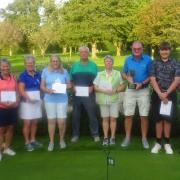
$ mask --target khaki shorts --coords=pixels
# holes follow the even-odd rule
[[[148,116],[150,108],[150,92],[149,88],[147,88],[139,90],[127,89],[124,95],[124,100],[123,104],[124,110],[124,115],[127,116],[133,116],[135,113],[136,103],[138,106],[140,116]]]
[[[101,117],[104,118],[109,117],[118,118],[119,114],[119,102],[116,102],[118,103],[114,103],[109,105],[100,105],[100,109]]]

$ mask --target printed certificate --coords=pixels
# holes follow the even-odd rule
[[[14,91],[1,91],[1,102],[16,102],[16,92]]]
[[[163,115],[170,116],[171,114],[172,105],[172,101],[168,101],[168,103],[166,104],[162,102],[161,101],[160,110],[160,114]]]
[[[56,92],[54,93],[59,93],[66,94],[66,90],[67,88],[66,84],[62,84],[57,82],[52,84],[52,89]]]
[[[83,97],[88,97],[89,95],[89,87],[76,86],[75,88],[76,94],[74,95],[78,96]]]
[[[41,100],[40,97],[40,91],[26,91],[26,92],[30,98],[31,100],[36,101],[40,101]]]

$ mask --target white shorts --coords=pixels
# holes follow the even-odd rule
[[[49,120],[56,119],[66,119],[67,117],[67,110],[68,106],[67,103],[49,103],[45,102],[45,108],[47,116],[47,117]]]
[[[21,119],[26,120],[32,120],[42,118],[42,103],[40,100],[39,102],[33,103],[26,102],[22,102],[20,103],[19,114]]]

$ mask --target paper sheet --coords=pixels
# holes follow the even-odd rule
[[[14,91],[1,91],[1,102],[16,102],[16,92]]]
[[[66,84],[62,84],[57,82],[52,84],[52,89],[56,92],[54,93],[59,93],[66,94]]]
[[[89,96],[89,87],[76,86],[75,88],[76,92],[75,96],[76,94],[76,96],[87,97]]]
[[[112,85],[109,83],[104,81],[100,81],[99,86],[101,88],[107,90],[112,90]]]
[[[26,92],[30,98],[31,100],[36,101],[40,101],[40,91],[26,91]]]
[[[170,116],[171,114],[172,105],[172,101],[168,101],[168,103],[166,104],[162,102],[161,101],[160,110],[160,114],[163,115]]]

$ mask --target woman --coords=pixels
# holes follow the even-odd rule
[[[154,118],[156,122],[156,142],[154,146],[151,151],[151,153],[153,153],[157,154],[161,148],[162,144],[162,138],[164,134],[165,145],[164,143],[164,146],[165,150],[167,154],[173,154],[173,151],[170,142],[171,125],[173,122],[174,117],[175,113],[177,99],[176,94],[176,88],[179,82],[180,78],[180,66],[177,62],[177,61],[171,58],[170,57],[170,47],[169,43],[165,42],[164,42],[159,45],[160,52],[160,58],[154,61],[152,65],[151,72],[151,76],[150,78],[153,89],[152,100],[152,110]],[[168,105],[169,104],[169,108],[170,110],[169,115],[166,111],[165,113],[162,112],[164,104]],[[171,101],[173,105],[170,105]]]
[[[49,137],[50,141],[48,147],[48,151],[53,151],[54,147],[54,137],[55,133],[56,123],[57,122],[59,130],[59,137],[60,139],[59,144],[61,149],[62,149],[66,148],[66,144],[64,140],[64,138],[66,127],[67,110],[68,104],[68,98],[66,90],[67,89],[71,88],[70,80],[69,79],[69,75],[66,69],[63,68],[61,62],[60,58],[56,55],[52,55],[50,59],[50,62],[49,67],[44,69],[42,73],[41,88],[42,90],[45,94],[44,98],[45,108],[47,114],[48,122],[48,127]],[[64,89],[64,91],[63,92],[60,90]]]
[[[11,143],[13,138],[14,128],[17,122],[17,108],[18,104],[17,89],[17,83],[15,78],[10,72],[10,64],[7,59],[2,59],[0,62],[0,162],[2,158],[2,153],[12,156],[16,155],[15,151],[10,148]]]
[[[40,95],[40,88],[41,74],[35,70],[35,58],[30,55],[25,57],[24,63],[25,67],[25,71],[20,74],[19,79],[19,92],[21,96],[20,111],[20,118],[23,119],[23,134],[25,141],[25,146],[27,151],[33,151],[35,148],[42,147],[42,144],[36,140],[36,136],[38,120],[42,117],[42,113]]]
[[[114,60],[112,56],[108,55],[104,57],[105,70],[103,71],[98,73],[98,74],[94,81],[94,85],[95,90],[97,93],[97,102],[100,106],[100,111],[102,119],[103,119],[102,124],[104,135],[103,145],[115,145],[116,122],[116,120],[117,116],[118,118],[119,112],[119,92],[124,90],[124,86],[122,78],[120,72],[113,69],[113,64]],[[110,129],[111,133],[110,139],[107,137],[109,137],[108,133]]]

